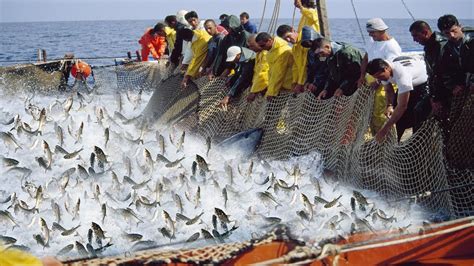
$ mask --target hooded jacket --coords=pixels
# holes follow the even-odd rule
[[[194,30],[193,32],[194,34],[191,46],[191,49],[193,53],[193,57],[187,70],[186,74],[194,78],[198,76],[199,70],[205,59],[207,54],[207,46],[208,42],[211,37],[205,30]]]
[[[327,64],[328,78],[324,89],[328,91],[330,97],[332,96],[337,88],[342,89],[344,95],[348,96],[353,94],[357,88],[357,80],[359,79],[361,71],[360,67],[362,60],[362,52],[358,49],[346,43],[331,42],[332,49],[332,53],[326,60]]]
[[[165,28],[166,38],[168,49],[169,54],[171,54],[174,48],[174,45],[176,41],[176,32],[173,28],[166,26]]]
[[[267,58],[268,65],[270,65],[268,75],[269,79],[268,84],[268,88],[265,96],[277,96],[282,88],[287,89],[291,89],[292,79],[292,75],[293,59],[292,50],[286,41],[279,37],[275,36],[273,40],[273,44],[272,48],[268,51]]]
[[[148,28],[145,32],[144,34],[139,41],[142,47],[142,60],[144,61],[148,61],[148,55],[151,51],[153,58],[157,59],[161,57],[164,53],[166,48],[166,44],[165,37],[151,35],[152,28]]]
[[[268,87],[268,79],[269,65],[267,59],[267,51],[263,50],[256,54],[255,64],[253,76],[252,81],[252,86],[250,92],[253,93],[257,93],[261,91],[262,91]]]
[[[230,30],[229,32],[220,43],[217,52],[215,59],[213,63],[213,73],[216,77],[222,74],[226,67],[226,55],[228,48],[232,46],[247,47],[247,40],[250,34],[246,31],[244,29],[240,23],[240,19],[234,15],[231,15],[222,23],[227,26]]]
[[[313,28],[316,32],[320,32],[320,27],[319,22],[318,15],[316,10],[311,8],[301,7],[300,10],[302,15],[298,26],[298,36],[297,41],[293,47],[293,54],[294,60],[293,75],[292,82],[297,84],[304,85],[306,78],[306,70],[308,49],[301,46],[302,35],[303,27],[307,26]]]

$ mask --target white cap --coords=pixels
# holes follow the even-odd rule
[[[238,46],[231,46],[227,51],[227,57],[226,62],[231,62],[235,60],[236,56],[242,52],[240,47]]]
[[[384,31],[388,29],[388,27],[385,23],[381,18],[374,18],[369,20],[368,20],[366,24],[366,28],[368,32],[379,31]]]

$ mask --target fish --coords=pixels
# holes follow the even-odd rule
[[[171,239],[175,238],[174,234],[172,235],[170,231],[165,227],[162,227],[161,229],[160,227],[160,231],[164,237],[165,237],[170,239],[171,242]]]
[[[182,151],[185,138],[185,131],[183,131],[183,132],[179,140],[178,139],[177,148],[176,152],[178,153],[178,152]]]
[[[228,195],[227,190],[225,187],[222,189],[222,194],[224,201],[224,208],[226,208],[228,199]]]
[[[102,229],[97,223],[93,222],[92,221],[91,225],[95,235],[100,238],[103,239],[105,239],[105,234],[103,233],[105,233]]]
[[[277,206],[282,206],[274,197],[270,192],[266,191],[264,192],[257,192],[257,196],[264,202],[268,203],[275,204],[275,208],[279,207]]]
[[[355,190],[353,192],[354,199],[355,198],[359,204],[364,205],[368,205],[369,203],[367,201],[366,197],[361,193]]]
[[[176,220],[186,221],[186,222],[190,220],[191,220],[191,219],[184,215],[180,213],[176,213]]]
[[[213,235],[208,231],[204,229],[201,229],[201,233],[202,233],[204,239],[214,239]]]
[[[3,245],[11,245],[17,242],[17,238],[16,240],[15,238],[6,236],[0,235],[0,243]]]
[[[197,154],[196,155],[196,161],[198,165],[199,169],[200,167],[201,172],[209,172],[208,164],[207,163],[203,157]]]
[[[154,166],[154,162],[151,155],[150,151],[148,149],[144,148],[143,154],[145,159],[146,164],[150,171],[152,171]]]
[[[157,154],[156,158],[156,162],[163,162],[167,164],[171,163],[171,161],[165,157],[165,156],[161,154]]]
[[[309,220],[312,220],[313,218],[313,206],[306,195],[303,193],[301,193],[301,199],[303,203],[303,207],[304,206],[306,211],[309,215]]]
[[[209,151],[211,150],[211,146],[212,142],[211,137],[207,136],[209,137],[206,137],[206,156],[209,156]]]
[[[53,222],[52,227],[51,229],[53,230],[57,230],[62,232],[65,231],[66,231],[66,229],[58,223],[57,222]]]
[[[62,256],[68,253],[74,248],[74,244],[68,244],[56,253],[57,256]]]
[[[106,204],[104,202],[101,206],[102,220],[102,224],[104,224],[104,221],[106,216],[107,210]]]
[[[195,161],[193,161],[191,169],[191,177],[195,177],[197,169],[197,162]]]
[[[17,139],[9,132],[6,132],[0,131],[0,140],[1,138],[4,142],[6,146],[11,145],[15,150],[16,151],[18,149],[22,149],[22,148],[18,143]]]
[[[47,246],[49,246],[50,235],[50,231],[47,225],[45,220],[42,218],[40,218],[40,223],[41,229],[44,239],[46,247]]]
[[[104,134],[104,138],[105,140],[104,147],[107,147],[108,141],[109,143],[110,135],[110,130],[108,126],[106,129],[105,127]]]
[[[40,235],[39,234],[35,234],[34,236],[33,234],[33,237],[39,245],[40,245],[44,248],[43,249],[46,247],[49,247],[49,244],[45,242],[44,238]]]
[[[128,208],[122,209],[124,208],[119,208],[121,209],[116,209],[119,211],[121,215],[127,218],[132,218],[136,220],[138,224],[139,223],[143,223],[143,220],[138,217],[138,216],[132,209]]]
[[[85,247],[80,242],[76,241],[75,240],[75,245],[78,252],[81,257],[89,257],[89,254]]]
[[[252,129],[242,132],[238,133],[224,140],[217,145],[221,150],[227,151],[231,151],[238,154],[243,158],[247,158],[251,156],[255,152],[259,145],[263,134],[263,129],[259,128],[254,128],[256,129]]]
[[[350,204],[352,211],[355,211],[356,205],[356,199],[353,197],[351,197],[350,202]]]
[[[80,149],[75,151],[71,153],[65,154],[63,158],[66,159],[71,159],[77,156],[83,149],[84,148],[80,148]]]
[[[309,221],[312,219],[308,216],[307,212],[303,211],[305,210],[301,210],[296,212],[299,217],[303,220]]]
[[[77,131],[76,136],[76,143],[80,142],[80,141],[82,137],[84,125],[84,121],[83,123],[82,121]]]
[[[56,222],[59,223],[61,222],[61,216],[60,209],[59,205],[55,202],[52,201],[51,204],[52,209],[55,217],[56,218]]]
[[[135,243],[131,248],[132,251],[136,251],[146,249],[152,247],[156,245],[156,243],[155,241],[147,240],[143,240]]]
[[[330,202],[326,203],[324,206],[324,208],[330,208],[336,205],[336,204],[342,196],[342,193],[341,195],[334,199]]]
[[[221,222],[226,223],[231,223],[230,219],[229,221],[229,216],[222,210],[218,208],[214,208],[215,212],[215,213]]]
[[[160,134],[158,134],[158,140],[159,146],[161,153],[161,155],[165,155],[165,147],[166,149],[164,137]]]
[[[181,158],[176,160],[172,162],[170,162],[166,164],[165,163],[165,167],[170,168],[172,168],[178,165],[181,161],[185,159],[185,157],[183,157]]]
[[[204,213],[205,212],[202,212],[193,218],[189,220],[184,224],[189,225],[190,225],[194,224],[201,218]]]
[[[124,233],[123,236],[129,240],[131,242],[133,242],[141,240],[143,237],[143,235],[134,233]]]
[[[41,201],[43,198],[43,190],[42,186],[39,186],[36,191],[35,196],[35,208],[38,209]]]
[[[92,243],[93,235],[93,231],[94,230],[90,229],[89,228],[87,236],[88,242],[89,244]]]
[[[197,240],[198,238],[199,240],[200,234],[201,233],[197,232],[195,233],[189,237],[186,241],[187,242],[193,242]]]
[[[86,179],[90,177],[88,171],[82,166],[78,164],[77,167],[78,172],[80,177],[83,177],[81,178]]]
[[[327,204],[330,202],[326,200],[321,197],[317,196],[314,196],[314,203],[317,204],[315,203]]]
[[[64,103],[63,108],[64,112],[67,114],[69,114],[69,112],[71,109],[73,105],[74,99],[73,100],[73,95],[70,95],[66,100]]]
[[[51,168],[43,157],[35,157],[35,160],[38,162],[39,166],[45,169],[45,173],[48,170],[52,169]]]
[[[106,154],[104,153],[102,149],[97,146],[94,146],[94,151],[96,154],[98,160],[103,163],[108,163]]]
[[[229,179],[231,185],[234,184],[234,176],[232,167],[228,164],[226,163],[224,167],[225,169],[225,171]]]
[[[74,215],[73,220],[79,217],[80,205],[81,201],[79,197],[76,203],[73,211]]]
[[[42,143],[44,153],[47,159],[48,165],[47,163],[48,168],[50,168],[52,163],[52,153],[50,149],[49,145],[44,139]]]
[[[8,157],[1,156],[2,160],[2,165],[3,163],[4,167],[10,167],[15,166],[19,164],[19,161],[15,159],[11,158],[6,158]]]
[[[132,187],[132,189],[137,190],[141,188],[146,187],[144,186],[152,180],[151,178],[149,179],[148,179],[140,183],[134,184]]]
[[[162,213],[163,217],[165,221],[165,223],[170,231],[172,236],[176,235],[175,234],[175,225],[174,227],[175,222],[173,221],[171,217],[167,211],[163,210]]]
[[[65,150],[62,146],[56,145],[54,151],[55,155],[56,154],[60,153],[65,155],[68,154],[69,154],[69,152]]]
[[[59,146],[62,146],[64,143],[64,131],[62,127],[56,123],[55,122],[55,126],[54,127],[56,136],[59,142]]]
[[[67,236],[72,234],[81,226],[80,224],[76,226],[71,228],[72,229],[65,230],[60,234],[63,236]]]

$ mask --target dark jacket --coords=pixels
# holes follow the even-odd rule
[[[467,86],[474,84],[474,28],[472,27],[464,27],[463,29],[465,36],[463,43],[463,45],[461,48],[461,66],[463,71],[467,76],[468,81],[467,82]]]
[[[319,93],[324,87],[326,83],[328,76],[328,70],[327,66],[326,61],[322,61],[314,54],[314,50],[310,49],[307,56],[308,57],[307,62],[307,78],[306,83],[310,83],[315,85],[316,86],[318,90],[316,94],[320,94]]]
[[[244,29],[248,32],[252,34],[253,34],[257,33],[257,29],[256,25],[252,23],[249,21],[245,24],[243,24]]]
[[[209,40],[208,45],[208,50],[205,62],[204,63],[202,66],[204,69],[207,68],[211,67],[215,59],[217,54],[218,48],[225,35],[221,33],[217,34],[219,35],[214,36]]]
[[[242,48],[242,54],[240,60],[237,64],[236,71],[235,75],[232,76],[229,81],[230,86],[231,86],[229,91],[228,96],[235,97],[240,94],[251,85],[253,77],[254,72],[256,53],[246,48]]]
[[[177,66],[179,64],[179,60],[181,56],[182,52],[183,43],[182,30],[186,28],[187,27],[183,24],[179,22],[177,22],[175,30],[176,30],[176,40],[174,46],[174,48],[170,57],[170,62]]]
[[[353,94],[357,88],[357,80],[359,79],[361,71],[360,68],[363,56],[360,50],[346,43],[342,43],[332,42],[332,53],[326,60],[328,75],[328,79],[326,82],[324,89],[328,91],[328,97],[332,96],[337,88],[342,88],[344,95],[348,96]]]
[[[433,32],[433,33],[427,43],[425,44],[424,49],[425,54],[424,57],[427,70],[429,88],[431,97],[436,100],[442,97],[443,88],[442,79],[441,57],[442,57],[444,47],[447,43],[447,39],[438,32]]]
[[[213,74],[216,76],[220,76],[226,67],[226,56],[228,48],[232,46],[247,47],[247,40],[250,34],[246,31],[244,29],[240,22],[239,18],[231,14],[223,23],[229,30],[230,28],[229,34],[225,36],[223,40],[220,43],[217,52],[216,57],[213,63]]]

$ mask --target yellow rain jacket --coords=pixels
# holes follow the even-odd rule
[[[176,31],[172,28],[167,26],[166,28],[165,26],[166,39],[168,46],[168,50],[170,55],[171,55],[173,48],[174,50],[174,46],[176,39]]]
[[[297,84],[304,85],[306,78],[306,72],[307,58],[308,48],[301,47],[302,30],[304,26],[308,26],[312,27],[315,31],[320,32],[320,28],[318,16],[316,9],[301,7],[300,10],[302,15],[298,27],[298,36],[297,41],[292,50],[294,59],[293,76],[292,82]]]
[[[3,247],[0,246],[0,265],[3,266],[16,266],[20,265],[25,266],[42,266],[43,264],[40,259],[39,259],[32,255],[22,251],[15,249],[11,249],[3,250]]]
[[[189,66],[187,70],[186,74],[194,78],[198,76],[199,72],[199,69],[203,63],[205,59],[207,54],[208,42],[211,37],[205,30],[201,30],[193,30],[194,34],[192,42],[191,47],[193,53],[193,57]]]
[[[272,48],[268,51],[267,56],[267,60],[269,67],[268,78],[269,76],[268,87],[265,97],[270,96],[277,96],[281,88],[287,89],[291,89],[292,79],[292,74],[291,69],[293,65],[293,59],[292,50],[286,41],[279,37],[275,36]]]
[[[252,93],[256,93],[261,91],[267,88],[268,86],[268,79],[269,65],[267,61],[267,51],[261,51],[256,54],[254,73],[252,81],[252,86],[250,92]]]

